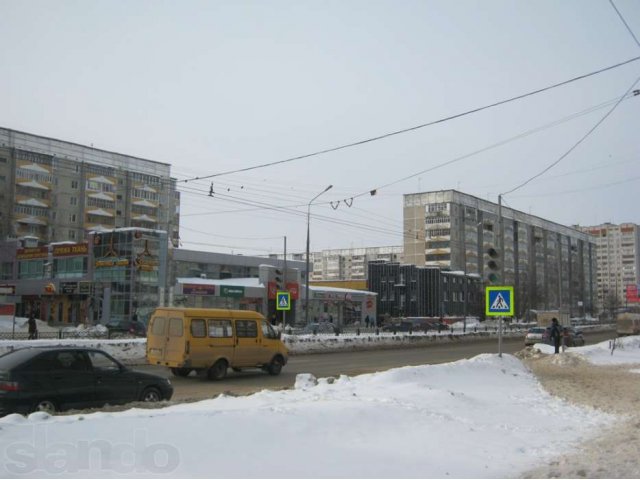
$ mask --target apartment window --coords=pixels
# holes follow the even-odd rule
[[[76,234],[75,230],[69,230],[68,234],[68,238],[73,240],[74,239],[76,238]]]
[[[70,214],[69,217],[69,222],[74,223],[76,222],[76,214],[74,213],[75,214]]]
[[[71,183],[71,188],[74,189],[78,189],[79,183],[77,180],[72,180]]]
[[[7,158],[3,157],[0,157],[0,163],[7,163]]]
[[[73,196],[71,197],[70,198],[70,205],[75,206],[77,205],[77,202],[78,198]]]

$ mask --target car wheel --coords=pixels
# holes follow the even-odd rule
[[[186,377],[191,373],[191,369],[187,368],[171,368],[171,371],[174,376],[182,377]]]
[[[207,375],[210,380],[222,380],[226,376],[228,365],[225,360],[219,360],[207,371]]]
[[[51,415],[53,415],[57,410],[55,403],[52,401],[44,399],[46,400],[41,400],[36,403],[33,408],[33,412],[45,412]]]
[[[268,373],[271,375],[275,376],[280,374],[283,366],[283,362],[281,358],[277,357],[273,359],[271,363],[268,367]]]
[[[160,392],[157,388],[153,387],[145,388],[141,395],[140,400],[144,402],[158,402],[162,400],[162,397]]]

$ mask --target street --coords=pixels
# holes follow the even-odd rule
[[[324,377],[344,375],[352,376],[406,366],[451,362],[485,353],[498,353],[498,343],[496,338],[471,342],[439,344],[421,348],[389,349],[292,356],[280,375],[275,377],[258,370],[234,372],[230,369],[226,378],[218,382],[197,378],[193,372],[188,378],[174,377],[167,368],[147,365],[134,367],[138,370],[170,377],[175,390],[172,401],[178,402],[199,400],[214,397],[222,393],[233,395],[245,395],[265,389],[275,390],[291,388],[295,383],[296,376],[301,373],[310,373],[319,378]],[[594,344],[616,336],[613,331],[584,333],[586,344]],[[503,339],[503,353],[512,354],[524,348],[523,338],[511,339]]]

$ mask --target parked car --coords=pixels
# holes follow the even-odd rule
[[[448,330],[448,325],[444,323],[441,323],[424,319],[407,318],[398,322],[394,322],[383,327],[382,331],[408,332],[409,331],[416,332],[437,331],[439,332]]]
[[[10,413],[19,413],[26,414],[36,411],[44,411],[50,413],[73,408],[101,407],[107,404],[122,404],[134,401],[155,402],[171,399],[173,388],[169,380],[164,377],[132,370],[123,365],[105,352],[97,349],[76,347],[32,347],[14,350],[0,356],[0,416]]]
[[[399,322],[396,322],[383,326],[382,331],[389,332],[406,332],[411,330],[415,330],[414,325],[410,322],[403,321]]]
[[[334,334],[338,332],[338,328],[334,324],[330,322],[313,322],[305,326],[302,331],[302,334],[330,333]]]
[[[525,334],[524,342],[525,346],[529,346],[533,345],[537,343],[550,343],[549,338],[549,328],[545,327],[533,327],[528,329],[526,336]]]
[[[124,320],[108,322],[106,326],[111,336],[114,333],[118,333],[129,334],[135,336],[141,337],[145,337],[147,333],[147,329],[145,324],[139,321]]]
[[[579,347],[585,345],[585,341],[582,332],[572,327],[564,327],[562,330],[564,341],[565,346],[570,347]]]

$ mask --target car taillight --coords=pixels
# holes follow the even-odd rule
[[[19,386],[18,382],[17,382],[0,381],[0,391],[17,391],[19,390]]]

